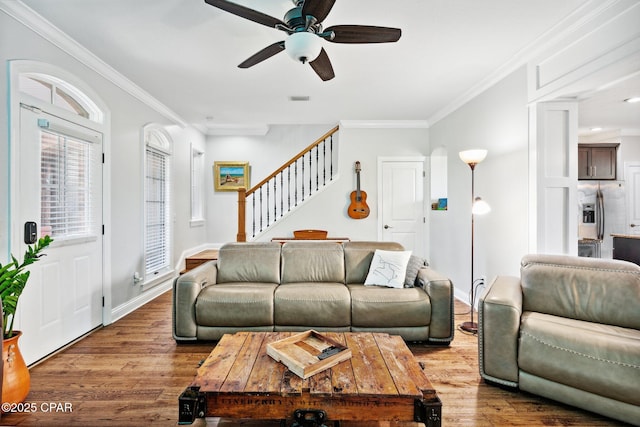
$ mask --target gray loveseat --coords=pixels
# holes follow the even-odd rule
[[[450,280],[428,267],[413,266],[415,282],[408,280],[407,287],[397,288],[364,285],[375,250],[402,251],[402,245],[390,242],[348,242],[344,243],[291,241],[286,243],[229,243],[220,248],[217,261],[210,261],[175,279],[173,293],[173,334],[176,341],[207,340],[218,340],[225,334],[240,331],[302,331],[310,329],[321,331],[378,331],[402,336],[405,340],[447,344],[453,339],[453,287]]]
[[[497,277],[479,300],[479,354],[480,374],[487,381],[513,387],[640,426],[640,267],[628,262],[602,259],[547,255],[527,255],[522,260],[520,278],[507,276]]]

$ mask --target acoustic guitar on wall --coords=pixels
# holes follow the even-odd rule
[[[357,219],[363,219],[369,216],[370,210],[366,202],[366,198],[367,196],[366,192],[360,189],[360,178],[361,166],[359,161],[355,161],[355,170],[357,178],[357,189],[351,192],[350,196],[351,202],[348,208],[348,214],[350,218]]]

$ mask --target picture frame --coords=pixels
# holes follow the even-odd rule
[[[250,185],[249,166],[249,162],[229,161],[216,161],[213,166],[214,184],[214,191],[236,191],[241,188],[247,189]]]
[[[437,209],[440,210],[447,210],[448,208],[448,199],[446,198],[439,198],[438,201],[438,205]]]

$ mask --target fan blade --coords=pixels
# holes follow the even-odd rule
[[[328,41],[336,43],[381,43],[394,42],[398,41],[401,35],[401,30],[396,28],[356,25],[336,25],[328,28],[324,30],[325,33],[333,31],[334,35],[333,39],[327,38]]]
[[[275,29],[277,25],[287,26],[281,20],[249,8],[224,0],[205,0],[206,3],[212,6],[223,10],[238,16],[252,21]]]
[[[310,65],[316,73],[323,81],[327,81],[335,77],[335,74],[332,65],[328,56],[324,48],[322,48],[319,56],[313,61],[309,63]]]
[[[268,46],[250,57],[237,66],[240,68],[248,68],[257,64],[281,52],[285,49],[284,41],[280,41]]]
[[[305,0],[302,9],[302,15],[305,16],[310,15],[316,18],[318,22],[322,22],[327,16],[331,10],[334,5],[336,0]]]

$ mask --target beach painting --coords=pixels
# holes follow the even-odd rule
[[[213,172],[214,176],[214,189],[217,191],[236,191],[240,188],[249,188],[249,162],[225,161],[221,161],[219,162],[214,162]]]

